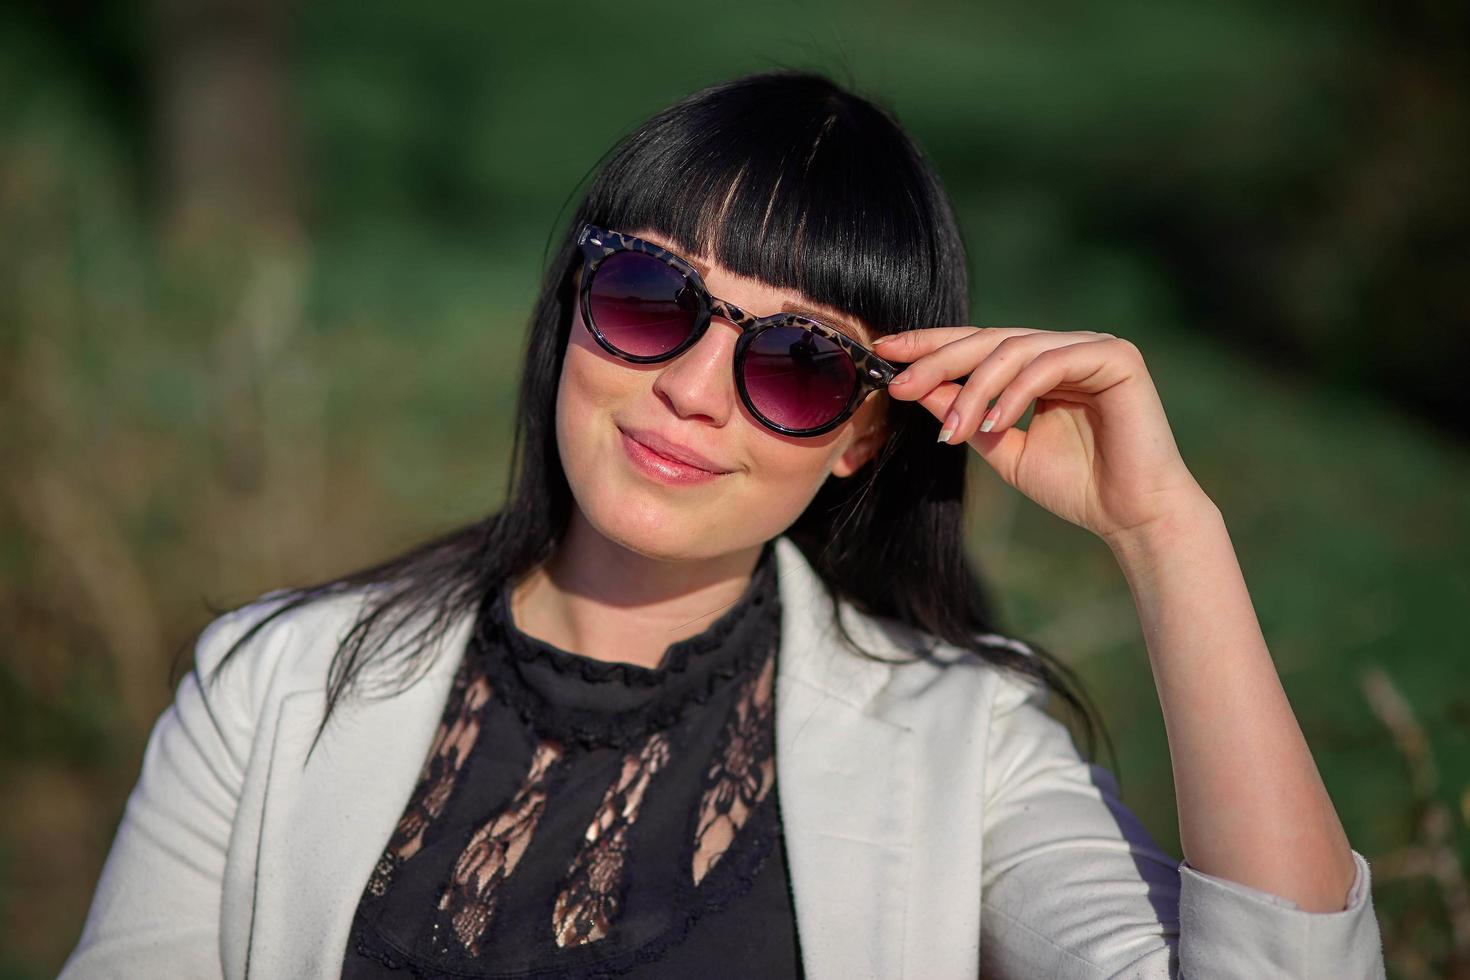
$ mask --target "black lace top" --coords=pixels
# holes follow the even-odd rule
[[[597,661],[552,646],[518,630],[509,611],[510,583],[485,601],[416,788],[360,899],[341,975],[348,980],[367,978],[800,977],[800,959],[775,786],[774,685],[781,616],[773,546],[767,543],[745,595],[699,635],[669,645],[658,668]]]

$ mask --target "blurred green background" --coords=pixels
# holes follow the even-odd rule
[[[1000,6],[953,2],[678,5],[361,4],[337,0],[159,0],[149,5],[81,1],[7,6],[0,13],[0,855],[0,978],[52,976],[75,941],[153,719],[169,701],[168,664],[216,607],[360,565],[495,508],[502,499],[519,353],[547,247],[579,182],[618,137],[655,110],[705,84],[776,65],[820,68],[892,108],[932,156],[956,201],[969,247],[976,323],[1113,331],[1143,348],[1188,464],[1225,514],[1274,656],[1354,845],[1369,858],[1392,976],[1470,977],[1470,671],[1461,620],[1470,604],[1470,397],[1463,379],[1470,345],[1468,6],[1464,4],[1120,2]],[[1083,671],[1116,741],[1125,798],[1169,850],[1179,853],[1167,746],[1131,597],[1105,545],[1011,492],[975,458],[971,552],[998,589],[1009,629],[1043,642]]]

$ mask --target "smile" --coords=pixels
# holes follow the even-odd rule
[[[626,455],[637,471],[650,478],[671,485],[687,485],[709,482],[727,474],[714,472],[661,455],[619,429],[620,439]]]

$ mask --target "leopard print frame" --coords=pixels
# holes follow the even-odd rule
[[[779,313],[759,318],[710,293],[697,270],[683,258],[649,241],[586,223],[579,232],[577,243],[583,255],[579,291],[583,322],[596,341],[613,356],[635,363],[657,363],[677,356],[701,338],[715,314],[738,326],[743,332],[736,351],[737,364],[745,348],[761,329],[776,326],[793,326],[827,338],[846,351],[857,367],[853,394],[839,416],[819,427],[794,430],[764,417],[751,401],[739,371],[735,370],[737,387],[745,405],[764,426],[783,434],[795,436],[817,436],[843,423],[872,392],[884,388],[901,371],[901,366],[887,360],[840,331],[797,313]],[[700,304],[699,319],[689,338],[668,353],[656,356],[636,356],[619,351],[610,344],[592,322],[590,307],[593,272],[607,257],[621,251],[639,251],[654,257],[682,273],[693,287]]]

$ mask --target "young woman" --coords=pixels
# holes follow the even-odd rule
[[[509,500],[498,513],[374,568],[310,588],[273,593],[210,624],[173,704],[158,722],[67,976],[386,977],[858,977],[1376,977],[1384,972],[1366,862],[1350,847],[1272,666],[1220,513],[1181,460],[1140,350],[1109,333],[969,326],[965,254],[948,199],[927,161],[886,111],[815,74],[780,70],[700,91],[638,127],[603,163],[548,267],[526,348]],[[1136,600],[1170,741],[1185,862],[1165,856],[1044,706],[1052,691],[1087,714],[1059,661],[998,630],[962,549],[966,459],[973,450],[1015,489],[1110,544]],[[1013,425],[1034,400],[1029,428]]]

